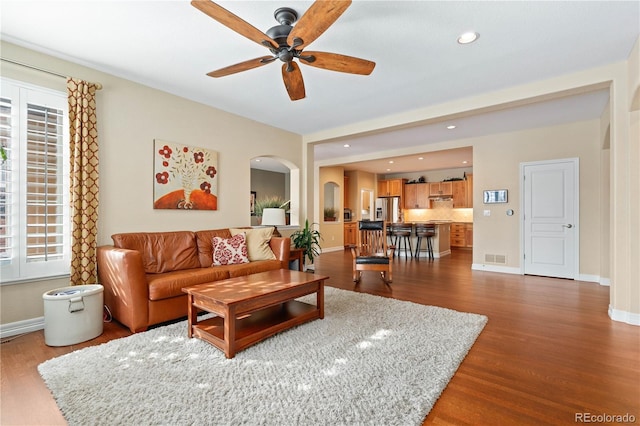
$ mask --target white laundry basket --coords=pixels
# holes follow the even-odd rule
[[[96,284],[88,285],[70,286],[49,291],[43,294],[45,327],[44,332],[46,346],[63,346],[72,345],[92,339],[102,334],[103,330],[103,286]]]

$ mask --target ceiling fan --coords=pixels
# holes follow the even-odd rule
[[[278,59],[282,61],[282,76],[289,98],[293,101],[305,98],[305,88],[301,72],[295,59],[304,64],[329,70],[362,75],[369,75],[375,67],[375,63],[367,60],[339,54],[313,51],[302,51],[328,29],[343,13],[351,5],[351,0],[316,0],[298,21],[297,11],[286,7],[278,8],[273,15],[280,24],[271,28],[264,33],[229,11],[209,0],[194,0],[190,3],[201,11],[234,31],[271,50],[272,56],[263,56],[219,69],[206,74],[212,77],[221,77],[266,65]]]

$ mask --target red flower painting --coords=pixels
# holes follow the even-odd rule
[[[154,176],[154,209],[217,210],[217,152],[215,151],[155,140]]]

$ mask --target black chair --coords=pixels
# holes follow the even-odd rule
[[[405,257],[407,257],[406,252],[408,246],[410,257],[413,257],[413,253],[411,241],[412,229],[412,224],[398,223],[394,223],[392,226],[392,232],[395,239],[395,246],[399,257],[401,251],[404,244]]]
[[[386,227],[384,221],[359,221],[358,226],[359,231],[357,238],[357,245],[351,246],[351,250],[353,261],[353,281],[357,283],[361,280],[362,271],[375,271],[380,272],[383,280],[387,284],[392,282],[392,260],[394,247],[387,245]]]
[[[433,238],[436,234],[436,228],[434,224],[416,224],[417,245],[415,255],[416,258],[418,258],[421,251],[422,238],[426,238],[426,248],[429,259],[434,259],[433,248]]]

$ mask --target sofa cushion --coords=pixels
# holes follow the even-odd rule
[[[257,228],[247,229],[231,228],[230,231],[233,236],[242,233],[246,233],[248,256],[250,261],[269,260],[277,259],[270,247],[269,242],[272,236],[274,229],[273,227],[266,227],[264,228]]]
[[[195,232],[198,251],[198,255],[200,267],[205,268],[211,267],[213,263],[213,248],[212,243],[213,237],[229,238],[232,237],[229,229],[208,230],[203,230]]]
[[[258,273],[272,270],[276,270],[281,268],[281,262],[278,260],[263,260],[259,261],[253,261],[249,263],[233,265],[228,265],[219,268],[224,268],[228,271],[230,278]]]
[[[213,237],[212,245],[213,247],[213,266],[248,263],[246,237],[244,232],[229,238]]]
[[[229,271],[223,267],[207,268],[199,268],[169,272],[161,274],[147,274],[146,278],[149,286],[149,301],[160,300],[183,295],[182,288],[186,287],[225,279],[229,278]]]
[[[161,273],[186,269],[197,268],[201,266],[199,261],[195,233],[190,231],[179,231],[175,232],[139,233],[124,233],[112,235],[115,247],[139,251],[142,257],[143,265],[146,273]]]

